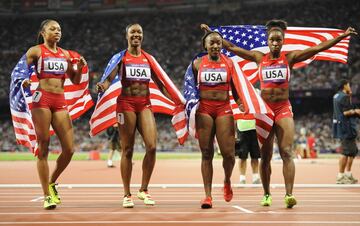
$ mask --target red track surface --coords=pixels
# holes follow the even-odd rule
[[[262,188],[234,188],[234,198],[229,204],[222,199],[222,192],[220,188],[213,188],[214,208],[207,210],[200,209],[199,201],[204,197],[203,188],[151,188],[150,193],[157,202],[156,206],[150,207],[135,199],[135,209],[125,209],[121,207],[122,195],[122,188],[69,188],[61,187],[59,191],[63,203],[54,210],[48,211],[42,209],[41,188],[0,188],[0,225],[42,225],[46,224],[67,225],[105,225],[109,224],[136,225],[283,225],[360,225],[360,189],[357,185],[347,187],[295,188],[294,193],[298,200],[298,205],[293,209],[286,209],[283,202],[284,188],[272,188],[273,204],[270,208],[258,205],[262,195]],[[121,183],[119,168],[108,169],[103,161],[73,161],[58,183],[65,184],[114,184]],[[198,184],[202,183],[199,160],[158,160],[151,184]],[[334,184],[337,171],[337,160],[316,160],[316,162],[302,161],[297,163],[297,169],[296,184]],[[34,162],[0,162],[0,185],[15,184],[39,184]],[[273,165],[273,176],[272,183],[279,184],[283,183],[281,172],[281,163],[276,161]],[[221,184],[223,175],[221,161],[215,160],[214,184]],[[141,162],[135,162],[132,183],[136,184],[140,182],[141,170]],[[360,169],[358,159],[353,166],[355,176],[360,177]],[[234,185],[238,182],[238,171],[235,167],[233,178]],[[136,194],[135,186],[131,191]]]

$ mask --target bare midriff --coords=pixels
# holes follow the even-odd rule
[[[284,101],[289,99],[289,89],[287,88],[266,88],[261,90],[261,96],[265,102],[279,102]]]

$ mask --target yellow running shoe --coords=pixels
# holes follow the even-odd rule
[[[271,206],[272,202],[272,198],[270,194],[265,194],[262,199],[261,201],[261,205],[264,206]]]
[[[44,202],[43,207],[45,208],[43,209],[49,210],[54,209],[56,208],[56,204],[52,198],[51,196],[46,196]]]
[[[286,208],[291,208],[297,204],[296,198],[291,194],[287,194],[285,197],[285,200]]]
[[[58,194],[56,187],[57,184],[53,183],[52,183],[50,184],[49,185],[49,191],[50,195],[55,203],[58,204],[62,203],[61,202],[60,197]]]
[[[124,197],[123,202],[123,207],[126,208],[132,208],[134,207],[134,203],[132,199],[131,195],[128,195]]]
[[[137,193],[137,197],[141,200],[143,200],[145,205],[155,205],[155,201],[153,200],[152,199],[150,193],[149,195],[147,191],[140,191]]]

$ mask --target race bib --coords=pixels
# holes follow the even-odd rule
[[[151,70],[149,65],[145,64],[127,64],[125,65],[126,71],[126,78],[132,80],[138,80],[149,81],[151,78]]]
[[[66,59],[62,58],[44,58],[44,72],[54,74],[62,74],[66,73],[68,65]]]
[[[262,70],[262,75],[263,81],[268,82],[281,83],[286,81],[287,75],[287,69],[286,65],[276,65],[274,66],[263,67]]]
[[[216,85],[224,83],[228,82],[227,81],[227,72],[225,68],[221,68],[215,69],[211,68],[205,68],[203,69],[205,70],[201,71],[200,78],[200,82],[205,84],[208,85]]]
[[[124,113],[118,113],[117,116],[117,120],[120,125],[124,125]]]
[[[32,96],[32,102],[35,102],[36,103],[40,101],[42,94],[42,92],[40,91],[35,91]]]

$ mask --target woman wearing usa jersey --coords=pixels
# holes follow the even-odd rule
[[[122,150],[121,167],[121,172],[124,188],[123,208],[133,208],[134,204],[130,190],[130,185],[132,169],[132,158],[134,150],[135,134],[137,128],[144,141],[146,151],[142,166],[143,171],[141,187],[137,193],[137,197],[147,205],[156,205],[148,191],[148,187],[155,164],[156,158],[156,148],[157,134],[155,121],[150,100],[150,80],[152,79],[162,93],[177,105],[181,105],[180,100],[176,98],[175,91],[176,87],[170,88],[165,81],[160,79],[159,67],[151,55],[142,50],[143,30],[139,24],[132,24],[127,26],[126,31],[126,37],[128,44],[128,48],[115,55],[110,62],[115,62],[116,65],[108,71],[108,67],[105,71],[104,81],[97,84],[97,90],[102,93],[109,88],[117,75],[121,81],[122,90],[117,99],[117,105],[116,112]]]
[[[225,56],[220,53],[222,46],[222,38],[220,34],[216,32],[207,32],[203,38],[203,47],[207,50],[207,54],[193,61],[192,67],[194,76],[199,90],[200,100],[195,119],[196,125],[196,130],[202,155],[201,168],[206,198],[201,201],[201,208],[205,209],[212,208],[212,197],[211,192],[212,188],[213,168],[212,164],[214,153],[214,140],[216,135],[217,140],[223,159],[223,165],[225,177],[224,182],[223,193],[225,201],[230,202],[233,196],[230,180],[235,162],[234,150],[235,144],[235,140],[234,119],[229,100],[229,91],[232,90],[235,97],[238,99],[232,80],[233,68],[232,62]]]
[[[38,45],[31,47],[26,54],[27,65],[34,64],[39,83],[37,90],[33,93],[32,108],[31,112],[38,144],[38,153],[37,168],[45,198],[44,205],[44,209],[52,209],[61,202],[55,187],[55,183],[57,179],[67,166],[71,160],[74,151],[73,144],[73,129],[64,96],[64,89],[65,73],[69,76],[70,80],[75,84],[79,84],[81,79],[81,72],[86,63],[84,58],[81,56],[75,70],[70,59],[70,52],[57,46],[61,38],[61,28],[58,22],[51,20],[44,20],[41,24],[38,36]],[[60,140],[62,151],[57,160],[56,167],[51,176],[49,182],[49,168],[47,160],[50,135],[49,130],[50,124]],[[30,85],[29,79],[22,84],[26,87]]]
[[[259,68],[259,72],[261,87],[261,96],[267,104],[273,111],[275,115],[275,123],[269,136],[263,145],[261,155],[260,172],[264,190],[264,196],[261,202],[262,206],[270,206],[272,202],[269,185],[270,185],[271,167],[270,162],[272,157],[274,136],[277,137],[280,153],[283,163],[283,173],[285,181],[285,190],[286,188],[285,203],[287,208],[292,208],[297,202],[295,198],[292,194],[295,174],[295,167],[293,159],[294,154],[292,148],[294,136],[294,126],[293,115],[289,98],[289,87],[291,68],[297,63],[310,58],[320,52],[330,48],[338,43],[344,38],[352,34],[357,34],[354,28],[349,27],[345,33],[333,39],[323,42],[316,46],[299,51],[291,51],[285,54],[281,50],[284,40],[284,33],[287,27],[286,22],[281,20],[272,20],[267,22],[268,45],[271,52],[267,54],[257,51],[250,51],[240,48],[228,41],[224,40],[224,47],[235,54],[247,60],[256,62]],[[210,30],[207,25],[201,25],[202,29]]]

